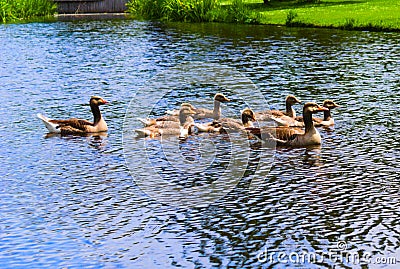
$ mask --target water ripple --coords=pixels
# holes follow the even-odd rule
[[[346,242],[348,251],[361,253],[369,252],[374,257],[394,257],[400,260],[399,169],[398,111],[399,61],[398,33],[376,33],[294,28],[213,24],[165,24],[124,20],[119,21],[61,22],[42,24],[22,24],[2,26],[0,37],[2,45],[0,76],[2,103],[0,107],[0,148],[2,161],[0,195],[0,262],[3,268],[28,267],[68,267],[209,268],[330,268],[334,266],[359,268],[363,266],[330,259],[306,264],[260,262],[257,257],[266,248],[272,251],[289,253],[305,251],[311,253],[334,250],[338,242]],[[205,207],[196,207],[186,210],[157,203],[136,184],[125,165],[122,144],[122,127],[128,104],[138,90],[157,74],[175,65],[192,61],[225,64],[238,69],[260,89],[271,107],[281,109],[285,94],[294,94],[304,101],[322,101],[330,97],[342,106],[334,112],[336,127],[320,130],[324,142],[319,149],[276,149],[272,167],[257,166],[265,149],[255,143],[250,146],[249,163],[243,177],[227,195]],[[91,118],[87,98],[94,94],[102,95],[111,103],[102,109],[110,128],[108,135],[81,137],[45,137],[45,127],[35,117],[35,113],[43,113],[51,117],[68,117]],[[229,141],[213,136],[207,138],[215,144],[220,154],[212,167],[201,174],[202,180],[172,171],[159,152],[158,141],[148,141],[147,146],[155,150],[154,164],[167,180],[188,188],[213,182],[229,161]],[[205,86],[192,95],[188,89],[177,89],[155,108],[154,115],[175,107],[183,101],[213,96],[216,88]],[[188,156],[205,137],[195,136],[181,147]],[[153,106],[156,100],[141,100],[144,106]],[[232,104],[228,109],[239,110],[243,104]],[[265,176],[255,179],[257,169]],[[136,162],[143,157],[132,152]]]

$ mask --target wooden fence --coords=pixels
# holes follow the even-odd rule
[[[68,14],[89,13],[117,13],[126,11],[126,3],[130,0],[52,0],[57,3],[58,9],[58,14]]]

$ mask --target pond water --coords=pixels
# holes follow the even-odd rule
[[[4,268],[252,268],[397,268],[400,262],[400,141],[398,137],[399,121],[400,56],[399,33],[381,33],[216,24],[165,24],[124,20],[108,20],[0,25],[1,55],[0,79],[2,103],[0,107],[0,221],[0,265]],[[223,105],[223,112],[233,116],[247,104],[245,99],[254,97],[266,108],[283,109],[285,95],[293,94],[305,102],[332,99],[342,106],[333,111],[336,124],[334,128],[320,129],[323,143],[318,149],[266,149],[252,141],[244,146],[240,137],[217,135],[196,135],[180,142],[175,137],[151,140],[134,138],[135,118],[135,111],[148,107],[155,116],[186,101],[211,107],[215,91],[223,91],[233,101]],[[38,112],[56,118],[74,117],[92,119],[87,102],[94,94],[103,96],[111,104],[100,107],[109,127],[108,135],[48,137],[44,126],[36,116]],[[201,66],[227,71],[224,82],[216,83],[212,79],[215,69],[198,72]],[[204,201],[196,194],[215,187]],[[143,169],[143,159],[151,164],[154,169]],[[232,89],[239,79],[240,88]],[[149,188],[147,182],[159,184]]]

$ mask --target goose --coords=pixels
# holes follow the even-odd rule
[[[322,106],[328,109],[324,111],[324,118],[321,118],[313,117],[314,126],[318,127],[322,126],[329,127],[327,126],[332,126],[335,124],[334,119],[331,114],[331,110],[340,106],[333,101],[327,99],[326,101],[325,99]],[[301,116],[299,116],[294,119],[297,121],[303,123],[303,117]]]
[[[274,127],[252,128],[246,128],[246,130],[260,138],[269,141],[273,141],[277,143],[277,145],[293,147],[304,147],[313,145],[317,145],[321,144],[321,137],[319,132],[314,126],[312,119],[312,114],[322,111],[328,111],[328,108],[319,105],[313,102],[307,102],[303,108],[304,130],[299,129],[301,128],[285,127]]]
[[[192,133],[192,128],[194,125],[194,120],[192,117],[196,112],[191,109],[190,107],[186,106],[182,106],[180,110],[179,117],[179,126],[168,126],[162,127],[154,125],[155,126],[150,126],[135,130],[139,137],[148,137],[152,138],[165,135],[178,135],[181,139],[185,138]]]
[[[105,121],[100,112],[99,106],[109,103],[102,98],[98,96],[92,96],[89,103],[92,112],[94,117],[94,121],[92,122],[82,119],[73,118],[64,120],[60,120],[50,119],[43,115],[39,113],[37,117],[42,120],[46,127],[50,133],[69,134],[82,134],[93,133],[104,132],[108,130],[107,125]]]
[[[246,131],[246,127],[253,127],[253,122],[256,121],[255,114],[250,108],[245,108],[241,113],[241,121],[236,119],[228,118],[222,118],[218,120],[214,120],[213,122],[202,124],[195,124],[199,131],[200,132],[208,132],[225,133],[228,131]]]
[[[225,95],[221,93],[217,93],[214,97],[214,106],[213,110],[208,109],[204,108],[196,108],[192,109],[197,113],[193,116],[193,118],[198,119],[211,118],[215,119],[219,119],[221,116],[221,108],[220,103],[230,102],[230,99],[225,96]],[[179,112],[176,110],[172,110],[174,111],[167,111],[167,114],[172,115],[178,115]]]
[[[179,110],[177,115],[166,115],[156,118],[145,118],[147,119],[138,118],[139,121],[143,123],[145,127],[152,126],[156,125],[155,126],[163,128],[168,127],[179,127]],[[189,103],[183,103],[182,102],[181,107],[188,106],[191,110],[195,111],[195,107]]]
[[[295,118],[296,117],[296,113],[292,106],[298,103],[301,103],[301,101],[293,95],[288,95],[285,100],[286,107],[286,111],[274,110],[269,110],[260,112],[256,112],[256,116],[257,120],[263,121],[273,119],[285,117],[291,118]]]

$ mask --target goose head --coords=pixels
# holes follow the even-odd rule
[[[306,102],[308,103],[304,104],[303,110],[303,114],[314,114],[321,111],[328,111],[329,109],[325,107],[319,105],[313,102]]]
[[[329,110],[332,109],[339,107],[340,107],[340,106],[336,104],[336,103],[331,100],[324,100],[323,104],[322,106],[329,109]]]
[[[187,116],[196,114],[196,111],[191,108],[193,107],[182,105],[180,111],[180,115],[184,115]]]
[[[232,101],[230,99],[225,96],[225,95],[221,93],[217,93],[216,95],[215,93],[214,100],[217,101],[221,102],[223,103]]]
[[[182,126],[186,121],[187,121],[188,117],[196,114],[196,111],[191,108],[193,107],[189,104],[185,103],[181,105],[181,108],[179,112],[179,120]]]
[[[91,96],[90,103],[92,105],[96,105],[98,106],[103,105],[109,103],[106,100],[101,97],[97,96]]]
[[[256,120],[255,113],[249,108],[244,109],[241,113],[242,121],[242,122],[245,126],[248,122],[255,122]]]
[[[196,109],[192,104],[188,103],[182,103],[181,106],[181,108],[186,107],[190,108],[191,110],[195,111]]]
[[[287,104],[294,105],[298,103],[301,103],[301,100],[300,100],[293,95],[288,95],[285,100]]]

